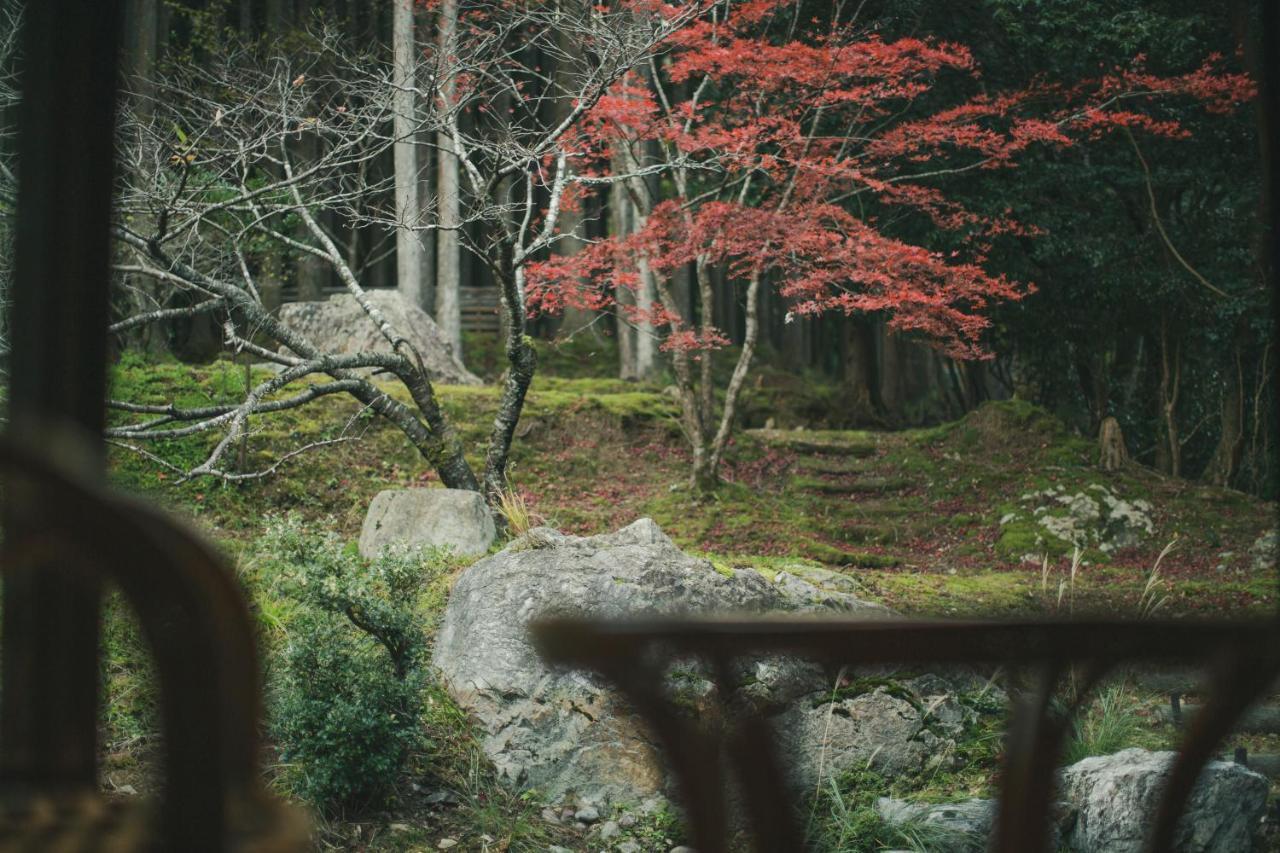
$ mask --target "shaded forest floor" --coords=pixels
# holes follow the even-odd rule
[[[1249,547],[1275,523],[1275,506],[1237,492],[1161,476],[1138,465],[1113,474],[1096,468],[1096,448],[1029,403],[996,403],[940,427],[903,431],[745,430],[728,453],[724,486],[710,499],[699,500],[686,489],[688,454],[678,427],[675,400],[660,390],[609,379],[535,379],[513,453],[512,480],[537,521],[580,535],[616,529],[639,517],[652,516],[679,545],[729,566],[748,565],[768,572],[786,564],[806,564],[838,570],[859,581],[868,596],[912,615],[994,615],[1097,612],[1136,615],[1160,553],[1173,542],[1153,581],[1164,614],[1238,616],[1275,611],[1277,590],[1274,573],[1255,566]],[[328,399],[253,423],[244,456],[248,467],[264,467],[295,446],[325,439],[352,439],[297,457],[266,480],[235,484],[203,480],[174,485],[174,475],[126,449],[113,450],[113,475],[119,484],[194,517],[232,553],[256,536],[265,513],[294,511],[354,540],[371,496],[384,488],[438,485],[436,476],[400,434],[342,399]],[[1027,497],[1057,489],[1062,495],[1097,494],[1104,488],[1124,501],[1148,503],[1150,529],[1108,552],[1086,546],[1071,577],[1072,552],[1060,541],[1043,535]],[[242,367],[220,364],[204,367],[126,363],[116,371],[114,397],[146,402],[206,405],[233,400],[245,392]],[[461,432],[477,467],[496,400],[494,387],[440,388],[445,409]],[[212,436],[198,436],[149,448],[179,465],[193,465],[211,445]],[[792,401],[770,401],[770,391],[754,390],[747,406],[760,410]]]

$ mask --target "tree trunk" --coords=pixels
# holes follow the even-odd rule
[[[879,419],[878,390],[876,386],[876,360],[874,330],[869,321],[861,317],[841,318],[842,341],[844,345],[843,373],[851,410],[851,422],[860,422]]]
[[[1101,422],[1107,413],[1109,393],[1103,358],[1096,352],[1082,352],[1080,347],[1076,347],[1073,361],[1081,393],[1086,402],[1089,433],[1096,434],[1100,428]]]
[[[1204,479],[1217,486],[1227,487],[1231,485],[1239,467],[1244,441],[1244,386],[1243,363],[1239,338],[1232,350],[1235,357],[1228,369],[1229,373],[1221,404],[1219,441],[1204,474]]]
[[[1175,344],[1172,359],[1170,357],[1167,319],[1162,318],[1161,331],[1161,371],[1160,394],[1161,407],[1165,428],[1165,457],[1166,472],[1171,476],[1177,477],[1181,475],[1181,442],[1176,411],[1180,381],[1180,347]]]
[[[268,33],[280,34],[285,32],[292,26],[292,0],[266,0],[266,25]]]
[[[130,53],[129,71],[130,85],[139,97],[136,106],[143,121],[150,116],[150,99],[153,93],[152,85],[159,42],[158,34],[160,11],[156,0],[131,0],[127,9],[128,20],[127,43]]]
[[[394,61],[393,76],[393,152],[395,183],[396,227],[396,263],[397,287],[408,302],[430,310],[432,303],[422,267],[421,237],[417,227],[420,209],[418,193],[419,174],[415,133],[415,114],[416,54],[414,34],[414,0],[393,0],[392,36]]]
[[[621,287],[616,290],[617,305],[615,310],[619,356],[619,374],[621,379],[629,381],[639,379],[636,358],[637,331],[624,309],[635,304],[635,294],[627,288]],[[625,186],[616,183],[610,190],[610,231],[616,238],[632,233],[633,204]]]
[[[458,230],[461,226],[460,165],[449,133],[441,132],[437,137],[437,195],[439,228],[436,245],[436,271],[435,318],[444,336],[461,360],[462,340],[460,294],[461,280],[461,243]],[[458,23],[458,0],[443,0],[440,7],[438,29],[439,53],[442,62],[452,64]],[[453,101],[456,89],[455,81],[450,74],[441,84],[441,95],[445,101]]]
[[[1127,449],[1121,428],[1116,418],[1109,416],[1102,421],[1099,434],[1100,465],[1105,471],[1112,472],[1120,470],[1125,464],[1127,460]]]
[[[635,369],[637,379],[648,379],[654,375],[656,367],[656,341],[657,329],[648,323],[642,323],[636,330]],[[639,288],[636,300],[643,311],[651,312],[657,299],[655,280],[647,259],[642,257],[637,260],[638,270]],[[643,227],[642,221],[637,223],[638,227]]]
[[[526,333],[526,313],[524,303],[524,286],[522,269],[513,269],[509,256],[499,259],[501,274],[501,298],[507,323],[506,334],[506,353],[509,365],[492,430],[486,458],[483,487],[486,499],[492,507],[498,505],[507,487],[506,473],[511,444],[527,393],[536,369],[537,356]]]
[[[700,473],[695,466],[694,486],[704,492],[708,486],[713,487],[719,482],[719,471],[736,416],[737,402],[753,358],[759,332],[759,296],[764,272],[757,268],[749,278],[745,311],[742,348],[726,391],[719,427],[710,445],[710,455],[706,462],[706,470]]]

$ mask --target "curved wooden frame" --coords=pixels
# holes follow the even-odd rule
[[[1190,727],[1164,792],[1146,849],[1153,852],[1171,850],[1178,822],[1200,772],[1236,719],[1280,674],[1280,622],[1194,624],[1182,621],[976,622],[773,620],[769,621],[679,620],[614,623],[552,619],[531,628],[538,651],[552,664],[593,670],[613,682],[654,730],[673,769],[699,853],[728,853],[725,765],[730,766],[743,795],[757,850],[779,853],[803,850],[803,840],[768,720],[735,707],[732,721],[721,713],[719,725],[700,724],[682,715],[663,695],[661,661],[692,656],[707,661],[724,698],[733,661],[746,657],[784,654],[833,666],[852,664],[965,664],[983,662],[1039,670],[1034,686],[1016,699],[1007,735],[999,808],[991,849],[1000,853],[1028,853],[1050,849],[1050,817],[1058,760],[1070,718],[1053,712],[1050,701],[1062,678],[1075,667],[1083,674],[1081,698],[1114,666],[1133,661],[1207,665],[1214,694]]]

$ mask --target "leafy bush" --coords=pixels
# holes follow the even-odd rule
[[[330,533],[308,532],[296,517],[271,518],[259,547],[264,577],[274,592],[295,604],[286,617],[286,641],[274,689],[272,731],[289,771],[285,780],[296,794],[329,811],[370,805],[384,795],[419,737],[422,690],[425,684],[426,627],[420,611],[437,612],[444,593],[444,579],[452,565],[445,554],[427,551],[393,551],[368,562]]]

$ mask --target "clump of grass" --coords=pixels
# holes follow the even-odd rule
[[[523,493],[513,487],[509,487],[500,493],[497,510],[504,522],[505,528],[512,537],[519,537],[534,528],[546,524],[546,519],[531,509]]]
[[[1130,694],[1123,682],[1109,686],[1101,691],[1092,706],[1077,716],[1073,723],[1072,737],[1065,750],[1064,759],[1068,765],[1088,757],[1111,754],[1134,744],[1141,730],[1141,722],[1134,710]]]
[[[1176,535],[1162,550],[1155,561],[1149,573],[1138,603],[1139,614],[1143,618],[1149,618],[1169,600],[1169,595],[1164,593],[1165,586],[1160,571],[1160,565],[1164,558],[1176,547],[1178,540]]]
[[[1083,561],[1084,553],[1077,545],[1073,550],[1071,561],[1067,574],[1059,580],[1054,607],[1055,611],[1061,611],[1065,599],[1067,604],[1068,614],[1074,614],[1074,608],[1076,583]],[[1047,597],[1049,579],[1051,574],[1050,555],[1046,552],[1043,556],[1041,570],[1041,594]]]

